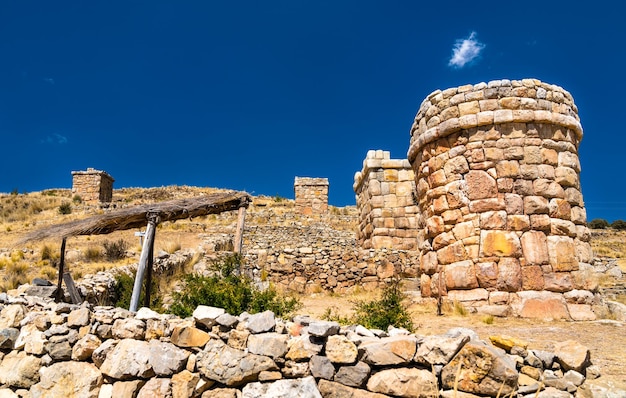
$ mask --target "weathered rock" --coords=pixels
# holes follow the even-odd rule
[[[103,342],[92,354],[92,360],[95,365],[100,368],[105,360],[109,352],[116,346],[119,341],[117,340],[111,339]]]
[[[355,365],[347,366],[341,366],[337,371],[333,380],[347,386],[356,387],[360,388],[364,386],[371,372],[371,368],[365,363],[359,360]]]
[[[223,308],[211,307],[212,306],[199,305],[193,312],[193,317],[197,323],[199,323],[209,329],[217,323],[216,319],[221,315],[225,314],[225,310]]]
[[[218,388],[216,389],[208,390],[202,394],[202,398],[242,398],[242,394],[240,390],[235,389],[231,388]]]
[[[141,388],[145,385],[146,381],[142,380],[131,380],[129,381],[118,381],[113,384],[112,395],[113,398],[132,398],[137,396]]]
[[[74,397],[97,398],[103,380],[101,372],[93,365],[89,363],[77,362],[60,362],[40,369],[40,381],[30,388],[31,398],[46,398],[65,397],[70,398]]]
[[[170,376],[184,369],[187,363],[189,352],[181,349],[170,343],[156,340],[150,340],[148,345],[149,351],[149,362],[157,376]]]
[[[457,386],[460,391],[492,396],[496,396],[499,392],[504,395],[508,395],[517,388],[518,373],[515,365],[507,356],[496,349],[484,343],[476,341],[467,342],[456,356],[442,369],[441,374],[442,386],[447,389]]]
[[[106,358],[100,367],[100,371],[107,376],[121,380],[128,380],[132,378],[149,378],[156,375],[149,361],[150,355],[149,343],[144,341],[131,339],[123,339],[107,354]]]
[[[152,378],[147,381],[139,391],[136,397],[139,398],[174,398],[172,391],[170,379],[164,378]],[[189,395],[184,397],[191,396]]]
[[[93,353],[102,343],[100,339],[96,335],[88,334],[76,342],[72,349],[71,359],[77,361],[82,361],[86,360],[91,357]]]
[[[470,337],[466,335],[460,335],[453,337],[445,335],[439,336],[433,335],[424,337],[419,344],[414,359],[414,361],[421,364],[431,366],[438,366],[440,367],[448,363],[452,358],[461,348],[465,344],[470,340]]]
[[[12,387],[30,388],[34,384],[38,382],[40,377],[38,372],[42,362],[40,358],[27,354],[21,350],[20,352],[12,351],[5,356],[0,363],[0,384]]]
[[[340,326],[337,322],[329,321],[317,321],[317,320],[310,323],[307,327],[308,333],[311,335],[319,337],[325,337],[337,334],[339,332]]]
[[[590,365],[590,352],[588,348],[573,340],[564,341],[555,343],[555,355],[558,362],[565,371],[572,370],[582,373],[584,368]]]
[[[392,337],[383,338],[377,341],[376,340],[363,342],[359,347],[359,351],[363,352],[362,360],[367,363],[374,366],[395,365],[401,365],[408,364],[413,358],[416,352],[417,346],[417,339],[413,336],[396,336]]]
[[[388,398],[388,396],[382,394],[366,391],[368,390],[354,388],[342,385],[343,384],[321,379],[318,383],[318,387],[320,392],[324,398]]]
[[[285,378],[301,378],[310,375],[309,364],[308,362],[304,362],[286,361],[282,368],[282,373]]]
[[[251,333],[255,334],[273,331],[276,325],[274,312],[270,311],[263,311],[265,312],[254,314],[249,316],[246,323],[246,327]]]
[[[494,346],[501,348],[509,353],[514,346],[521,347],[525,349],[528,347],[528,342],[511,336],[501,335],[496,335],[492,336],[489,336],[489,339]]]
[[[438,394],[438,385],[436,376],[428,370],[413,368],[397,368],[395,369],[388,369],[382,370],[372,375],[367,383],[367,389],[373,392],[402,397],[428,398]]]
[[[25,308],[20,304],[13,304],[5,307],[0,311],[0,329],[15,328],[19,328],[21,322],[25,315]]]
[[[288,341],[288,351],[284,358],[296,361],[300,361],[308,359],[315,355],[319,354],[323,348],[323,344],[320,343],[312,336],[304,334],[293,338]]]
[[[67,326],[75,328],[88,325],[90,321],[90,314],[91,314],[89,309],[85,307],[81,307],[77,309],[72,311],[68,315],[67,322]]]
[[[175,327],[172,333],[171,338],[172,343],[179,347],[202,347],[209,341],[210,337],[208,333],[189,325],[180,325]]]
[[[316,379],[321,379],[332,380],[335,373],[335,369],[332,363],[326,356],[315,355],[310,358],[309,364],[311,373]]]
[[[257,379],[258,375],[261,371],[272,370],[277,370],[278,368],[272,359],[268,357],[254,354],[247,354],[242,351],[234,349],[228,346],[220,340],[213,339],[208,342],[203,350],[197,355],[197,364],[199,372],[209,379],[217,381],[228,386],[237,386]]]
[[[18,347],[14,347],[16,342],[18,339],[20,333],[19,329],[11,327],[11,328],[0,329],[0,349],[7,349],[20,348]]]
[[[190,372],[184,369],[183,371],[174,375],[171,379],[171,384],[172,398],[177,398],[190,397],[194,395],[194,391],[197,385],[200,380],[199,374]]]
[[[278,358],[284,356],[287,351],[287,342],[288,336],[284,334],[272,333],[262,333],[258,334],[250,334],[247,340],[247,347],[250,353],[267,356],[274,358]]]
[[[145,334],[145,322],[138,319],[129,318],[125,319],[118,319],[113,323],[112,332],[114,338],[121,339],[143,339]]]
[[[20,329],[20,333],[14,345],[16,349],[17,347],[22,348],[26,353],[40,356],[44,354],[45,350],[45,345],[47,341],[43,332],[40,331],[35,324],[27,324]]]
[[[309,376],[301,379],[291,379],[279,380],[272,383],[259,383],[259,382],[247,384],[242,390],[242,394],[243,398],[274,398],[278,397],[285,398],[322,398],[313,377]]]
[[[325,347],[325,355],[332,363],[339,364],[350,364],[355,362],[357,357],[358,351],[356,345],[345,336],[341,335],[331,335],[327,340]]]

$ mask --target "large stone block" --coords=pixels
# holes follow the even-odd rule
[[[510,231],[492,230],[483,230],[481,233],[481,244],[480,257],[490,257],[494,256],[501,257],[521,257],[522,251],[520,241],[516,233]]]

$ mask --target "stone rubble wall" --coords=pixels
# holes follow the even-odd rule
[[[357,207],[360,211],[357,232],[358,245],[362,248],[369,249],[393,248],[403,250],[417,250],[417,224],[418,208],[414,200],[415,190],[414,173],[407,159],[390,159],[389,151],[375,150],[369,150],[363,164],[363,169],[355,174],[353,188],[356,194]]]
[[[271,282],[281,289],[303,293],[326,291],[341,293],[349,291],[358,286],[368,290],[375,290],[396,275],[407,278],[417,278],[418,256],[416,252],[386,249],[374,250],[364,250],[357,247],[353,231],[336,231],[321,223],[311,225],[303,226],[260,226],[246,227],[244,234],[244,246],[243,251],[247,269],[258,280]]]
[[[93,204],[108,203],[112,202],[113,186],[114,179],[109,174],[104,171],[89,168],[85,171],[72,171],[73,180],[72,187],[72,194],[80,196],[85,204]]]
[[[466,296],[491,304],[510,293],[538,292],[542,294],[561,293],[594,289],[585,277],[584,267],[592,260],[589,231],[586,225],[586,214],[580,185],[578,147],[582,137],[582,129],[572,96],[562,88],[533,79],[520,80],[500,80],[436,91],[429,95],[421,105],[412,127],[408,158],[415,173],[419,214],[418,247],[420,251],[421,288],[423,296],[451,295]]]
[[[327,178],[295,177],[294,187],[295,197],[296,211],[301,214],[306,215],[322,215],[328,213],[328,201],[329,183]]]
[[[30,397],[157,398],[217,397],[266,398],[281,396],[285,398],[392,397],[442,397],[467,396],[552,397],[597,396],[602,392],[586,381],[601,378],[599,367],[592,364],[590,350],[574,341],[555,342],[554,351],[534,350],[524,341],[508,336],[490,336],[489,341],[482,340],[471,329],[455,328],[441,335],[418,335],[403,329],[371,330],[359,325],[341,326],[337,323],[298,315],[290,320],[277,319],[271,311],[234,316],[219,308],[198,306],[190,318],[183,319],[142,308],[135,313],[119,308],[61,303],[39,297],[0,293],[0,395],[4,398]],[[611,390],[617,396],[626,392]]]

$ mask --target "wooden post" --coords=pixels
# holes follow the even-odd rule
[[[238,218],[236,231],[234,241],[234,252],[241,254],[242,250],[243,233],[246,209],[244,206],[238,208]]]
[[[65,260],[65,256],[66,238],[63,238],[60,251],[60,258],[58,268],[58,278],[56,295],[55,300],[57,302],[61,302],[63,298],[63,288],[62,286],[63,282],[64,264]]]
[[[153,243],[155,237],[156,227],[159,221],[158,215],[152,213],[148,215],[148,224],[146,230],[146,238],[143,245],[137,271],[135,278],[133,290],[130,303],[129,310],[133,312],[137,311],[145,272],[148,265],[148,259],[151,255],[150,251],[150,247]]]
[[[68,272],[64,272],[63,275],[63,279],[70,295],[73,304],[80,304],[84,301],[83,300],[75,285],[70,273]]]
[[[150,308],[151,285],[153,268],[153,261],[154,243],[154,239],[153,239],[150,246],[149,251],[147,271],[146,278],[146,288],[144,299],[144,307]]]

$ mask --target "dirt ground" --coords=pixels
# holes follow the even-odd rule
[[[417,335],[435,335],[442,334],[455,327],[464,327],[474,330],[483,340],[488,341],[490,335],[506,335],[525,340],[529,343],[528,349],[537,349],[550,351],[554,349],[554,342],[569,340],[577,341],[590,349],[592,363],[600,368],[602,375],[598,382],[626,389],[626,323],[608,320],[576,322],[515,318],[494,318],[492,325],[484,321],[484,315],[475,314],[459,315],[450,310],[444,311],[444,315],[438,317],[434,304],[413,304],[408,309],[412,312]],[[323,317],[328,308],[332,308],[333,314],[350,315],[353,307],[353,300],[369,300],[361,297],[318,294],[300,298],[304,306],[298,312],[319,318]]]

